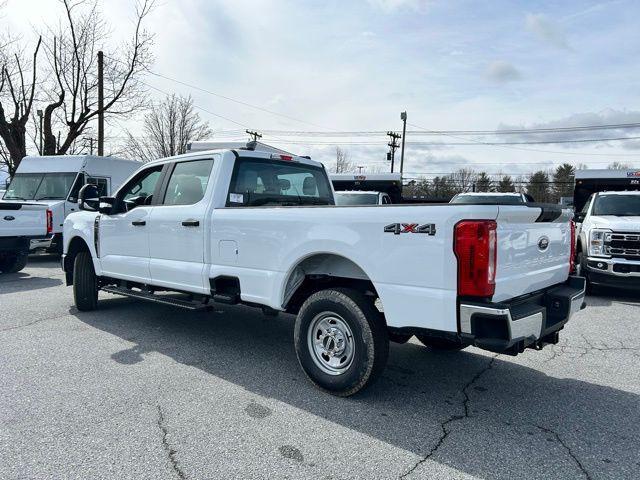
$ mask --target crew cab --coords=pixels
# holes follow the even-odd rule
[[[52,218],[51,211],[44,205],[24,203],[17,203],[2,201],[0,205],[0,273],[15,273],[24,269],[27,264],[29,249],[29,243],[31,239],[45,236],[52,229]]]
[[[580,274],[586,278],[587,286],[596,285],[608,285],[628,289],[640,290],[640,191],[604,191],[593,193],[586,202],[581,211],[576,214],[577,230],[577,263]]]
[[[537,348],[558,341],[558,333],[584,302],[584,279],[570,275],[573,252],[572,213],[552,205],[443,205],[361,207],[335,206],[332,186],[323,165],[306,157],[257,151],[250,147],[193,153],[146,163],[111,197],[98,198],[94,186],[85,186],[80,194],[83,211],[70,214],[65,222],[63,268],[79,311],[98,308],[98,291],[194,309],[207,309],[215,302],[256,306],[268,314],[295,313],[294,344],[300,365],[315,385],[332,394],[346,396],[356,393],[380,375],[387,360],[389,340],[405,343],[412,335],[431,348],[460,349],[470,345],[514,355],[528,347]]]
[[[4,202],[40,204],[51,211],[51,228],[48,234],[32,239],[30,243],[30,250],[44,250],[50,253],[62,254],[62,234],[63,222],[67,215],[77,210],[78,193],[83,184],[92,183],[97,186],[101,195],[109,195],[119,187],[123,181],[139,168],[140,162],[112,157],[101,157],[89,155],[69,155],[65,156],[28,156],[23,158],[3,197]]]

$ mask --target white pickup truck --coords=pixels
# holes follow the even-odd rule
[[[640,191],[603,191],[592,194],[576,217],[578,231],[577,246],[577,262],[580,274],[586,278],[588,288],[594,285],[607,285],[619,288],[640,290]]]
[[[333,189],[322,164],[303,157],[238,149],[193,153],[148,163],[123,184],[114,197],[96,199],[96,189],[87,185],[80,195],[82,208],[100,210],[75,212],[65,220],[63,266],[79,311],[98,307],[98,290],[192,309],[208,307],[213,302],[257,306],[269,315],[281,311],[296,314],[294,341],[300,365],[313,383],[334,395],[353,395],[377,377],[386,365],[389,340],[405,342],[413,335],[432,348],[459,349],[469,345],[514,355],[529,347],[538,348],[558,341],[558,333],[574,312],[583,306],[584,278],[571,276],[573,235],[571,213],[556,206],[453,205],[344,207],[334,206]]]
[[[20,271],[26,266],[31,239],[42,237],[51,232],[52,226],[52,218],[51,211],[44,205],[24,203],[17,203],[0,201],[0,273],[15,273]]]

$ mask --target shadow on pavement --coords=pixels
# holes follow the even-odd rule
[[[156,352],[242,387],[260,396],[270,397],[345,427],[422,456],[432,451],[432,460],[478,477],[511,479],[516,471],[522,478],[544,475],[557,479],[562,473],[552,474],[558,465],[574,469],[576,478],[598,470],[613,478],[633,478],[640,465],[638,426],[640,422],[640,397],[629,392],[573,379],[551,377],[538,370],[522,366],[500,356],[495,359],[470,351],[437,353],[415,344],[392,345],[388,366],[382,378],[372,387],[349,399],[336,398],[318,391],[309,383],[298,365],[293,346],[293,317],[285,315],[275,318],[264,317],[259,311],[243,307],[228,307],[208,313],[178,311],[170,307],[117,298],[100,301],[100,310],[87,313],[71,311],[82,322],[133,343],[132,347],[113,353],[110,359],[123,365],[142,363],[147,353]]]
[[[587,295],[586,300],[587,305],[600,306],[608,306],[615,302],[620,302],[632,305],[640,305],[640,291],[618,289],[604,286],[596,286],[592,294]]]

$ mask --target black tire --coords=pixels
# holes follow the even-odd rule
[[[90,252],[86,251],[82,251],[77,254],[74,261],[73,280],[73,291],[75,304],[78,310],[83,311],[90,311],[97,308],[98,293],[97,280]]]
[[[294,340],[297,357],[302,368],[307,376],[317,387],[326,392],[337,396],[346,397],[356,393],[375,381],[383,371],[387,362],[389,347],[388,333],[383,317],[375,307],[373,302],[357,291],[344,288],[337,288],[320,291],[310,296],[303,304],[296,318],[294,333]],[[343,343],[352,349],[350,360],[340,367],[345,371],[329,373],[322,369],[331,368],[323,364],[322,357],[310,343],[312,338],[327,338],[331,335],[318,335],[319,322],[324,321],[331,322],[331,317],[341,323],[347,334],[342,336],[351,340]],[[341,344],[337,340],[333,343],[329,340],[328,344],[335,347]]]
[[[589,278],[588,273],[586,267],[586,259],[582,251],[579,251],[576,256],[576,264],[579,268],[578,275],[584,277],[586,282],[586,294],[594,294],[594,287]]]
[[[457,341],[441,338],[433,337],[417,334],[416,336],[421,343],[425,346],[431,348],[435,350],[452,351],[461,350],[467,346]]]
[[[26,254],[19,254],[14,256],[10,257],[3,258],[0,262],[0,271],[4,273],[16,273],[24,269],[27,265],[28,257]]]

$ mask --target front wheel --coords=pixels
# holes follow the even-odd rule
[[[75,305],[81,311],[90,311],[97,308],[98,290],[97,280],[91,255],[89,251],[82,251],[77,254],[74,261],[73,280],[73,289]]]
[[[18,254],[13,256],[3,258],[0,262],[0,271],[4,273],[15,273],[19,272],[25,268],[27,264],[28,256],[25,254]]]
[[[386,326],[380,313],[369,299],[357,291],[344,288],[338,288],[319,291],[305,301],[296,319],[294,333],[294,340],[297,357],[302,368],[308,377],[317,387],[331,394],[344,397],[353,395],[373,382],[381,373],[385,367],[388,355],[389,343]]]

